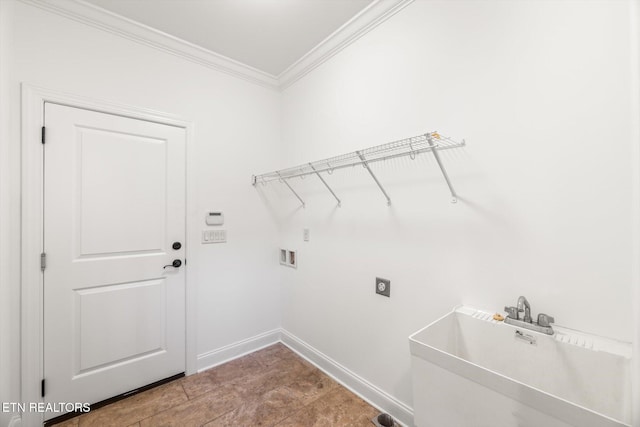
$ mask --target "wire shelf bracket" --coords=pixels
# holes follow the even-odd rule
[[[324,179],[318,172],[315,168],[312,163],[309,163],[309,167],[310,167],[325,186],[337,201],[338,203],[338,207],[341,207],[341,201],[327,183]]]
[[[449,188],[452,197],[451,202],[453,203],[457,203],[457,195],[451,183],[446,170],[443,165],[438,152],[436,144],[433,141],[433,136],[427,133],[427,141],[432,150],[431,150],[438,165]],[[464,146],[464,139],[462,143]]]
[[[306,206],[304,201],[303,200],[291,186],[287,181],[286,179],[282,177],[280,173],[277,170],[276,172],[280,178],[281,182],[285,184],[291,191],[301,203],[303,208],[307,207]]]
[[[373,179],[384,195],[387,200],[387,205],[391,207],[391,200],[389,196],[369,166],[369,165],[367,161],[363,155],[361,151],[356,151],[356,153],[361,160],[363,165],[369,173]]]
[[[276,180],[286,185],[305,208],[305,202],[289,183],[292,178],[303,178],[308,175],[316,175],[341,207],[341,201],[323,177],[322,173],[332,174],[336,170],[361,165],[366,169],[387,200],[387,205],[391,206],[391,199],[370,166],[371,163],[408,156],[414,161],[419,154],[431,152],[435,159],[451,194],[451,203],[457,203],[458,196],[453,186],[440,156],[440,151],[462,147],[466,145],[465,139],[459,142],[435,132],[431,132],[413,137],[395,141],[345,154],[321,160],[290,168],[252,176],[252,185],[256,186],[259,183],[266,184]]]

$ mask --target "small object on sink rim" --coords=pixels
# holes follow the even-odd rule
[[[504,316],[500,315],[502,314],[497,313],[493,315],[493,319],[497,321],[502,321],[504,320]]]

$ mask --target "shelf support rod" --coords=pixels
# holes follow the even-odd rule
[[[338,207],[341,207],[341,202],[334,192],[326,182],[320,174],[314,167],[310,162],[309,165],[313,171],[318,177],[330,192],[337,201],[338,203]]]
[[[286,179],[282,178],[282,175],[281,177],[280,172],[276,171],[277,175],[281,178],[280,179],[291,191],[301,203],[303,208],[306,208],[305,203],[292,187],[290,185],[287,181]]]
[[[446,170],[443,165],[438,152],[437,151],[437,145],[433,141],[431,134],[426,134],[427,140],[432,152],[439,167],[450,190],[452,198],[451,202],[456,204],[457,200],[457,195],[451,183]]]
[[[362,162],[363,165],[367,170],[384,195],[387,200],[387,205],[391,207],[391,202],[390,198],[385,190],[378,180],[374,173],[373,172],[370,168],[368,164],[368,162],[360,151],[356,151],[356,153]]]

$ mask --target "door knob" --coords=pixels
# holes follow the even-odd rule
[[[172,244],[172,248],[175,250],[179,250],[182,246],[180,242],[175,242]]]
[[[162,268],[165,269],[168,267],[171,267],[178,268],[182,265],[182,261],[178,259],[174,259],[176,260],[173,260],[172,264],[166,265]]]

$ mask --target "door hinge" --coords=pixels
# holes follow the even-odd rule
[[[44,144],[45,144],[45,126],[42,126],[41,131],[41,143]]]
[[[41,269],[43,272],[46,268],[46,253],[42,252],[44,253],[41,253],[40,262],[41,260]]]
[[[41,382],[41,397],[45,397],[45,379],[42,379]]]

